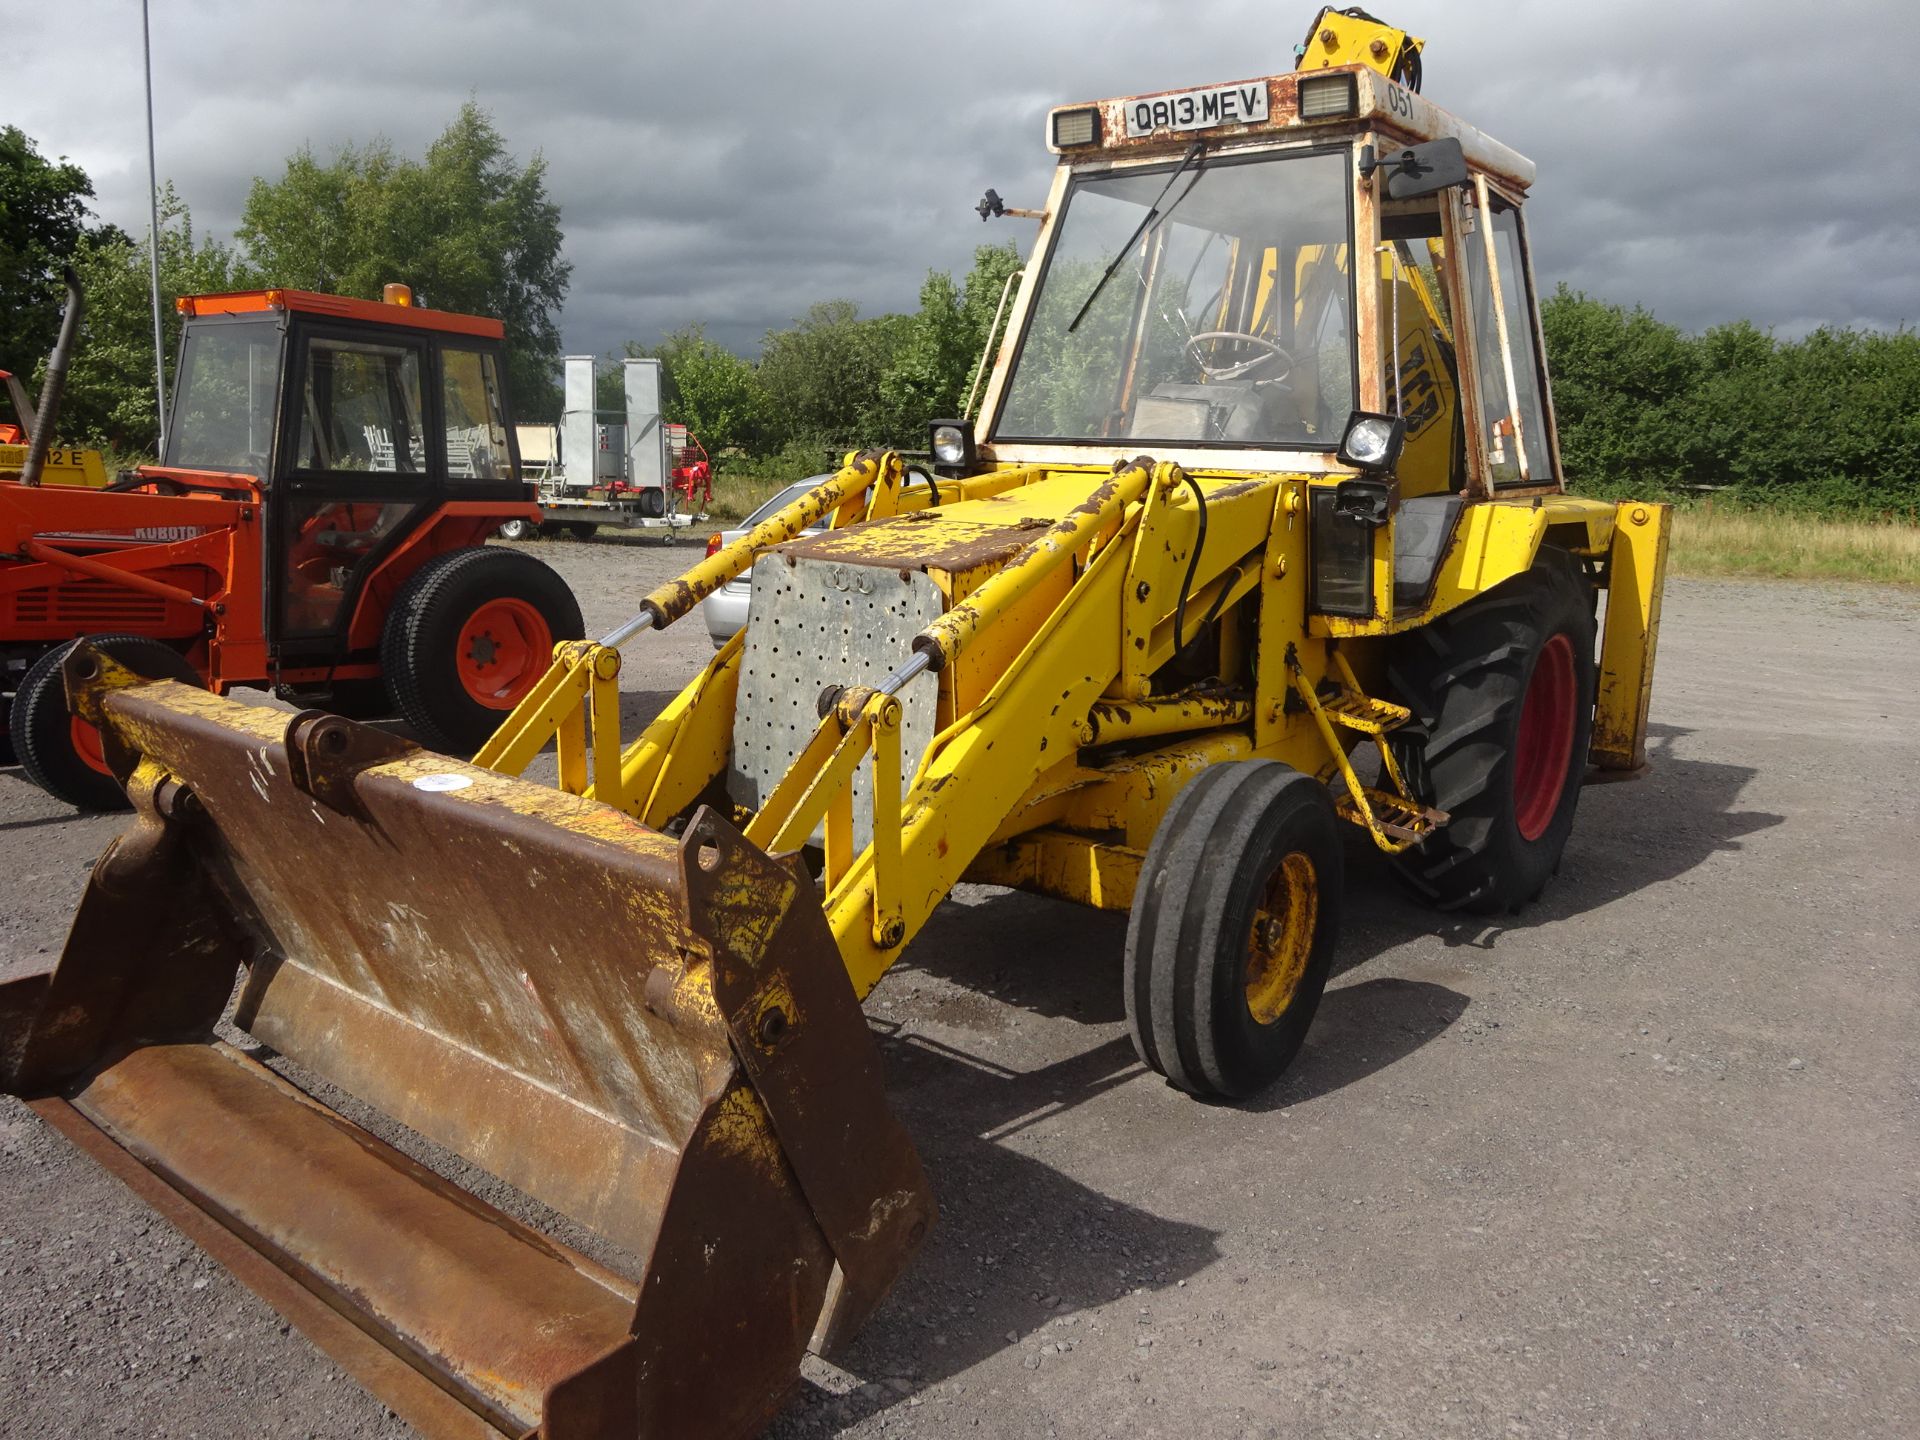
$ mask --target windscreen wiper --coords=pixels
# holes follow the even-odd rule
[[[1133,247],[1158,219],[1163,219],[1189,195],[1200,176],[1197,169],[1193,181],[1181,195],[1162,212],[1160,206],[1179,179],[1198,160],[1202,160],[1205,152],[1204,142],[1196,140],[1168,180],[1162,191],[1127,241],[1119,248],[1065,331],[1072,335]]]

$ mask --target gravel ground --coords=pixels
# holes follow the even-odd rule
[[[816,1365],[774,1435],[1082,1437],[1912,1435],[1920,1432],[1920,1082],[1914,1047],[1920,942],[1920,598],[1906,592],[1779,583],[1677,582],[1670,588],[1654,707],[1656,768],[1644,782],[1587,790],[1560,880],[1539,906],[1505,924],[1438,919],[1404,900],[1371,854],[1354,849],[1342,965],[1299,1064],[1273,1095],[1243,1107],[1196,1105],[1141,1071],[1124,1037],[1118,975],[1123,920],[996,890],[963,886],[868,1004],[886,1050],[891,1096],[920,1143],[943,1208],[941,1227],[841,1368]],[[0,1434],[403,1436],[409,1431],[220,1269],[11,1099],[0,1122]],[[1,975],[49,966],[94,856],[121,822],[68,816],[13,772],[0,772]],[[693,551],[645,545],[553,543],[530,547],[564,571],[596,629]],[[643,716],[708,650],[696,619],[629,651],[630,712]]]

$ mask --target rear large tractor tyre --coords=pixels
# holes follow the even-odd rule
[[[1183,1091],[1202,1097],[1239,1098],[1272,1084],[1296,1057],[1321,998],[1337,944],[1344,875],[1336,814],[1323,784],[1272,760],[1215,765],[1187,786],[1163,817],[1144,862],[1129,920],[1123,969],[1128,1033],[1141,1060]]]
[[[128,808],[125,792],[104,761],[98,729],[69,710],[60,667],[78,639],[48,650],[30,667],[13,699],[9,720],[10,739],[25,775],[49,794],[82,810],[102,811]],[[85,640],[131,670],[154,679],[173,679],[201,687],[205,681],[179,652],[156,638],[128,634],[84,636]]]
[[[381,652],[382,670],[401,716],[427,746],[451,753],[472,754],[549,668],[554,644],[585,636],[580,609],[566,583],[552,569],[522,551],[477,547],[445,553],[425,563],[398,592],[385,623]]]
[[[1547,547],[1529,571],[1431,624],[1396,639],[1388,659],[1393,697],[1411,708],[1424,733],[1396,740],[1396,754],[1418,799],[1449,813],[1451,821],[1425,843],[1399,856],[1396,871],[1414,891],[1438,908],[1488,914],[1509,913],[1537,898],[1558,867],[1574,818],[1590,738],[1595,697],[1593,592],[1572,556]]]

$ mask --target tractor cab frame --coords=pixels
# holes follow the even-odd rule
[[[33,779],[62,798],[90,807],[125,803],[86,723],[69,715],[58,671],[64,649],[81,637],[113,637],[130,668],[198,681],[221,695],[238,686],[272,687],[289,700],[363,718],[398,714],[436,748],[470,752],[540,677],[556,642],[581,636],[579,608],[558,575],[532,556],[484,546],[503,522],[538,523],[541,514],[521,474],[506,386],[504,331],[498,320],[421,308],[398,286],[381,303],[279,288],[178,300],[184,323],[163,458],[102,489],[0,482],[0,642],[12,748]]]
[[[266,528],[261,610],[271,665],[286,670],[357,668],[379,642],[378,606],[361,604],[399,553],[416,544],[436,545],[444,522],[468,545],[532,500],[523,482],[506,394],[503,331],[498,320],[283,289],[181,300],[184,327],[164,457],[140,476],[167,485],[220,490],[214,471],[261,497]]]
[[[1326,418],[1330,406],[1404,415],[1410,441],[1450,409],[1458,418],[1451,434],[1485,442],[1461,447],[1458,469],[1416,483],[1481,495],[1563,489],[1522,207],[1535,173],[1531,161],[1373,69],[1359,65],[1053,109],[1048,118],[1048,145],[1060,158],[1033,255],[1012,309],[1003,355],[983,398],[980,459],[1008,463],[1078,463],[1089,445],[1107,450],[1141,441],[1195,469],[1272,471],[1278,462],[1314,474],[1355,469],[1336,458],[1348,409]],[[1170,332],[1192,367],[1160,385],[1287,384],[1259,363],[1262,339],[1309,372],[1320,414],[1305,404],[1292,430],[1168,430],[1166,407],[1141,406],[1151,395]],[[1051,369],[1107,344],[1115,353],[1095,378],[1112,384],[1111,402],[1070,417],[1033,409]],[[1088,234],[1102,229],[1128,237],[1097,297],[1087,294]],[[1480,369],[1438,395],[1429,380],[1435,365],[1450,372],[1458,354],[1484,357]],[[1429,174],[1454,156],[1458,181],[1429,188]],[[1330,350],[1350,360],[1351,376],[1325,373]],[[1080,420],[1047,433],[1042,418]],[[1431,337],[1445,349],[1436,356],[1420,346]]]
[[[962,425],[952,475],[973,466],[1088,465],[1148,453],[1204,476],[1295,474],[1307,480],[1315,525],[1313,624],[1325,634],[1382,634],[1418,623],[1449,603],[1435,586],[1468,500],[1559,496],[1565,492],[1523,208],[1535,172],[1531,161],[1367,64],[1352,64],[1228,84],[1057,107],[1047,116],[1047,144],[1061,158],[975,427]],[[1612,509],[1568,500],[1556,516],[1574,553],[1599,560]]]

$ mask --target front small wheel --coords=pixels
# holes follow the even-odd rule
[[[1321,998],[1337,944],[1344,872],[1337,817],[1326,788],[1313,778],[1271,760],[1218,764],[1187,786],[1164,817],[1145,859],[1131,910],[1125,952],[1125,993],[1128,1028],[1139,1058],[1177,1087],[1199,1097],[1237,1098],[1251,1095],[1275,1081],[1297,1055]]]
[[[102,811],[128,808],[125,792],[108,765],[97,728],[69,708],[60,667],[80,639],[58,645],[41,655],[27,672],[13,700],[9,720],[10,739],[26,777],[55,797],[82,810]],[[83,636],[86,641],[130,670],[152,679],[173,679],[200,687],[203,678],[176,649],[155,638],[126,634]]]
[[[496,532],[501,539],[518,542],[530,540],[534,538],[539,528],[536,522],[521,518],[513,518],[502,522]]]

